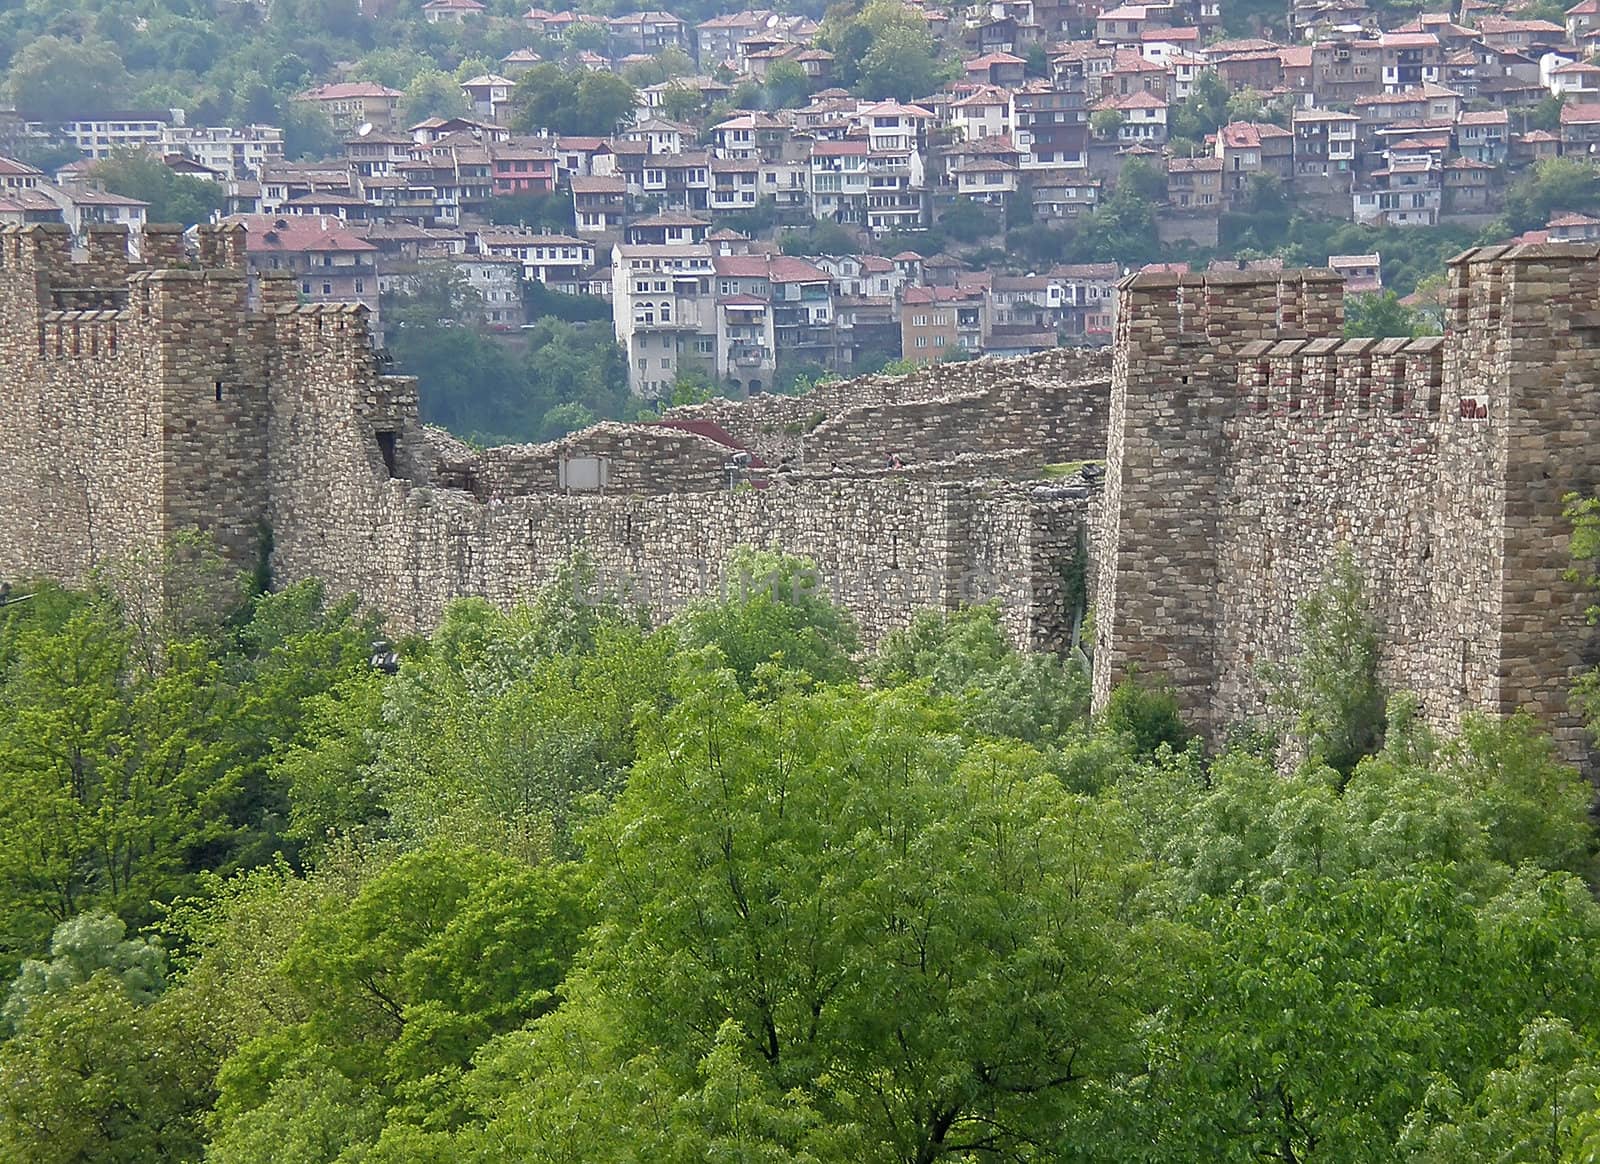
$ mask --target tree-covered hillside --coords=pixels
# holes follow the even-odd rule
[[[42,585],[0,609],[0,898],[9,985],[0,1014],[0,1159],[318,1164],[537,1161],[1362,1161],[1589,1160],[1600,1147],[1600,906],[1594,898],[1590,790],[1529,720],[1468,720],[1450,741],[1423,730],[1409,700],[1375,685],[1372,625],[1352,572],[1342,569],[1303,614],[1306,654],[1276,679],[1279,697],[1218,752],[1189,737],[1157,680],[1119,688],[1101,717],[1089,718],[1086,661],[1016,653],[990,607],[923,616],[870,653],[793,558],[748,554],[730,572],[755,580],[651,630],[581,561],[527,606],[504,613],[463,599],[430,636],[399,642],[396,673],[368,658],[378,624],[308,586],[250,597],[193,545],[165,567],[183,608],[153,608],[130,572],[81,593]],[[1274,768],[1277,738],[1304,761]]]

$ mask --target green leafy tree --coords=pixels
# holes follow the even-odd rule
[[[1004,639],[998,605],[990,603],[950,613],[920,612],[906,629],[892,633],[881,646],[869,669],[875,684],[886,687],[925,680],[934,692],[953,697],[967,725],[979,733],[1042,745],[1066,739],[1087,717],[1089,697],[1088,673],[1081,665],[1043,654],[1018,652]]]
[[[60,995],[79,985],[103,970],[122,986],[132,1001],[145,1004],[159,994],[165,982],[165,956],[159,947],[144,939],[126,939],[126,928],[120,919],[105,913],[82,914],[60,924],[51,936],[50,961],[25,960],[0,1013],[0,1033],[15,1032],[23,1023],[30,1010],[53,995]]]
[[[12,58],[6,84],[17,109],[46,120],[64,119],[70,116],[111,111],[127,98],[130,87],[129,76],[114,46],[102,41],[87,41],[50,35],[40,37],[23,46]]]
[[[790,109],[805,105],[811,92],[810,78],[799,65],[791,61],[778,61],[769,69],[763,83],[766,97],[766,106],[771,109]]]
[[[903,101],[928,96],[954,75],[953,62],[942,59],[921,14],[899,0],[870,0],[854,13],[843,5],[830,9],[825,16],[818,41],[835,53],[835,69],[842,84],[870,98],[895,98]]]
[[[825,684],[853,678],[857,669],[851,657],[857,648],[857,635],[849,616],[826,597],[825,580],[810,561],[772,551],[739,549],[723,565],[723,596],[694,603],[676,620],[684,646],[693,649],[715,646],[728,667],[748,687],[758,682],[763,666],[771,663]]]
[[[105,970],[30,1009],[17,1034],[0,1045],[0,1156],[33,1164],[63,1164],[91,1160],[108,1164],[164,1164],[199,1160],[206,1142],[205,1115],[215,1094],[211,1081],[218,1060],[202,1015],[184,1011],[165,997],[147,1005],[133,998],[111,971]]]
[[[609,136],[630,116],[637,103],[636,89],[624,78],[614,73],[567,69],[555,63],[546,62],[535,66],[519,79],[512,96],[512,121],[515,127],[526,131],[547,130],[559,133]]]
[[[209,222],[214,214],[220,211],[226,201],[224,188],[220,183],[177,173],[153,155],[137,151],[120,151],[95,165],[94,176],[110,192],[148,202],[147,220],[152,222],[188,225]]]
[[[368,779],[389,816],[390,833],[418,845],[431,837],[456,837],[531,855],[571,851],[571,831],[590,798],[607,798],[618,790],[634,757],[635,716],[661,710],[672,645],[667,635],[646,635],[617,600],[630,600],[625,579],[604,577],[581,560],[573,563],[529,605],[501,614],[481,602],[459,602],[448,611],[425,656],[403,665],[388,694]]]
[[[284,133],[284,156],[290,160],[319,160],[331,157],[339,152],[339,137],[327,115],[311,102],[290,102],[285,107],[282,117]]]
[[[286,1144],[316,1160],[377,1141],[386,1121],[426,1132],[447,1132],[465,1117],[462,1083],[479,1044],[548,1010],[575,950],[584,919],[564,869],[536,868],[471,849],[437,845],[408,854],[370,876],[352,900],[332,902],[309,921],[289,951],[282,970],[303,999],[304,1020],[263,1033],[229,1058],[219,1071],[214,1154],[238,1162],[280,1160]],[[320,1142],[325,1157],[306,1152]]]
[[[940,216],[939,225],[950,237],[961,243],[974,244],[997,233],[1001,226],[1001,221],[994,211],[968,198],[959,197]]]
[[[1367,604],[1364,585],[1349,547],[1341,546],[1319,591],[1301,603],[1296,620],[1300,651],[1291,671],[1274,676],[1278,685],[1277,702],[1294,715],[1296,733],[1310,755],[1347,779],[1359,761],[1381,747],[1386,721],[1386,695],[1377,673],[1381,635]]]
[[[1344,335],[1350,338],[1387,338],[1396,337],[1407,338],[1417,335],[1422,325],[1413,310],[1400,302],[1395,292],[1391,290],[1347,296]]]
[[[467,111],[466,97],[454,77],[437,69],[429,68],[416,72],[405,88],[401,106],[401,115],[409,124],[433,117],[452,117],[464,115]]]
[[[1556,212],[1587,213],[1600,208],[1600,172],[1586,159],[1561,157],[1542,160],[1529,172],[1512,184],[1506,195],[1505,208],[1505,232],[1513,235],[1544,226]]]
[[[1108,108],[1095,110],[1090,118],[1090,129],[1096,137],[1103,140],[1111,140],[1117,138],[1125,123],[1125,118],[1119,110]]]
[[[626,792],[587,838],[597,893],[614,906],[560,1011],[500,1045],[483,1069],[518,1082],[480,1141],[525,1159],[684,1158],[672,1151],[682,1124],[701,1124],[693,1144],[728,1123],[732,1086],[748,1097],[755,1158],[927,1160],[1057,1147],[1091,1088],[1124,1061],[1131,1001],[1150,979],[1114,917],[1130,886],[1123,836],[1114,819],[1064,792],[1026,748],[948,743],[943,719],[910,691],[871,693],[849,685],[750,701],[728,671],[686,675],[674,710],[642,757]],[[722,1117],[694,1116],[718,1077]]]

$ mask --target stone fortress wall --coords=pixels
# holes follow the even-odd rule
[[[0,230],[0,380],[9,402],[0,449],[0,576],[83,578],[98,564],[202,527],[242,566],[253,565],[270,530],[275,579],[319,578],[385,608],[397,629],[428,628],[458,595],[510,602],[535,591],[578,549],[596,561],[602,588],[666,614],[740,580],[722,578],[722,562],[738,545],[776,545],[814,558],[821,584],[855,615],[870,643],[919,609],[997,597],[1015,642],[1061,650],[1083,615],[1077,596],[1086,580],[1095,599],[1097,696],[1135,668],[1171,680],[1190,714],[1212,733],[1260,710],[1264,668],[1293,658],[1296,605],[1319,584],[1340,543],[1352,546],[1385,627],[1384,667],[1393,685],[1416,690],[1431,721],[1445,727],[1465,709],[1540,711],[1578,759],[1584,739],[1565,706],[1565,680],[1598,657],[1568,567],[1562,496],[1594,487],[1592,440],[1600,425],[1600,246],[1477,249],[1453,262],[1448,336],[1416,341],[1341,341],[1342,288],[1329,272],[1138,275],[1124,281],[1112,354],[1060,351],[1022,360],[988,359],[818,386],[811,394],[677,408],[659,425],[602,424],[546,445],[477,450],[419,423],[414,382],[383,374],[361,307],[298,306],[291,280],[247,276],[238,232],[206,228],[192,257],[172,230],[95,234],[77,257],[61,227]],[[580,493],[560,486],[573,457],[605,460],[604,488]],[[1105,460],[1105,466],[1046,480],[1045,466]]]
[[[297,306],[291,280],[246,276],[242,236],[224,229],[202,230],[196,256],[185,255],[179,235],[157,229],[136,241],[111,230],[93,236],[90,256],[72,257],[65,231],[26,227],[0,234],[0,308],[6,335],[0,378],[15,407],[0,439],[0,459],[12,469],[0,494],[0,571],[10,577],[45,574],[81,581],[100,563],[138,549],[150,551],[184,527],[206,528],[240,566],[252,566],[270,530],[272,575],[283,583],[312,575],[381,606],[400,630],[432,626],[453,598],[474,594],[507,603],[534,593],[578,549],[596,561],[600,587],[670,614],[695,597],[747,582],[722,577],[724,561],[736,547],[776,545],[814,558],[820,583],[855,615],[868,642],[907,622],[916,608],[999,597],[1014,638],[1042,648],[1058,647],[1074,616],[1062,609],[1072,562],[1081,566],[1092,536],[1094,490],[1082,482],[1030,483],[971,472],[1004,463],[1020,478],[1040,456],[1017,448],[1017,431],[981,430],[963,441],[956,469],[940,470],[941,448],[889,410],[845,429],[864,442],[873,423],[892,431],[915,469],[777,467],[727,432],[685,416],[660,425],[601,424],[547,445],[478,450],[419,423],[414,382],[383,374],[360,307]],[[982,361],[921,374],[918,400],[966,397],[1010,387],[1012,376]],[[560,488],[561,463],[573,457],[604,457],[610,473],[602,491],[576,494]],[[1074,389],[1088,401],[1109,391],[1103,376]],[[774,406],[758,400],[743,416]],[[1068,396],[1052,379],[1044,391]]]
[[[1583,728],[1566,707],[1567,681],[1597,658],[1581,592],[1563,576],[1570,563],[1562,497],[1592,490],[1600,477],[1593,450],[1600,419],[1600,246],[1484,247],[1452,261],[1447,335],[1419,340],[1339,340],[1341,290],[1324,274],[1137,275],[1123,282],[1115,348],[1103,537],[1097,583],[1097,695],[1135,668],[1172,679],[1189,713],[1214,732],[1261,711],[1267,670],[1289,663],[1297,649],[1297,605],[1319,585],[1341,544],[1350,546],[1384,629],[1383,669],[1391,686],[1417,692],[1430,722],[1447,729],[1469,708],[1502,713],[1530,707],[1552,724],[1571,759],[1586,753]]]

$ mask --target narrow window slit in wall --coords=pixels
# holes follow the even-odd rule
[[[392,479],[397,476],[397,461],[398,433],[391,430],[385,430],[376,432],[376,441],[388,476]]]
[[[224,383],[221,379],[214,381],[214,398],[216,402],[222,402],[224,394]]]

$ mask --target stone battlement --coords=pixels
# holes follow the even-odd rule
[[[533,593],[577,550],[592,557],[608,590],[666,615],[723,585],[722,561],[739,544],[773,544],[813,557],[825,586],[858,619],[869,642],[908,621],[916,609],[995,598],[1018,644],[1061,650],[1083,621],[1085,585],[1096,606],[1096,696],[1134,669],[1171,681],[1188,715],[1214,735],[1261,710],[1265,671],[1295,657],[1297,608],[1345,545],[1362,568],[1384,629],[1383,672],[1392,686],[1416,691],[1431,722],[1447,728],[1466,710],[1534,710],[1553,726],[1571,758],[1583,758],[1586,740],[1566,704],[1566,683],[1600,654],[1568,567],[1562,497],[1600,484],[1600,245],[1478,248],[1451,262],[1447,336],[1416,340],[1343,340],[1341,286],[1331,272],[1138,274],[1121,282],[1114,348],[931,366],[909,375],[824,383],[805,396],[714,402],[670,412],[661,424],[601,424],[545,445],[478,450],[419,424],[415,381],[382,374],[361,306],[298,304],[291,279],[248,276],[238,231],[201,230],[191,255],[175,230],[92,231],[76,255],[63,228],[0,229],[0,375],[9,409],[0,437],[0,577],[51,574],[73,582],[111,558],[151,551],[185,528],[207,529],[240,567],[254,566],[270,530],[275,579],[319,578],[381,606],[400,629],[430,627],[461,594],[511,602]]]

